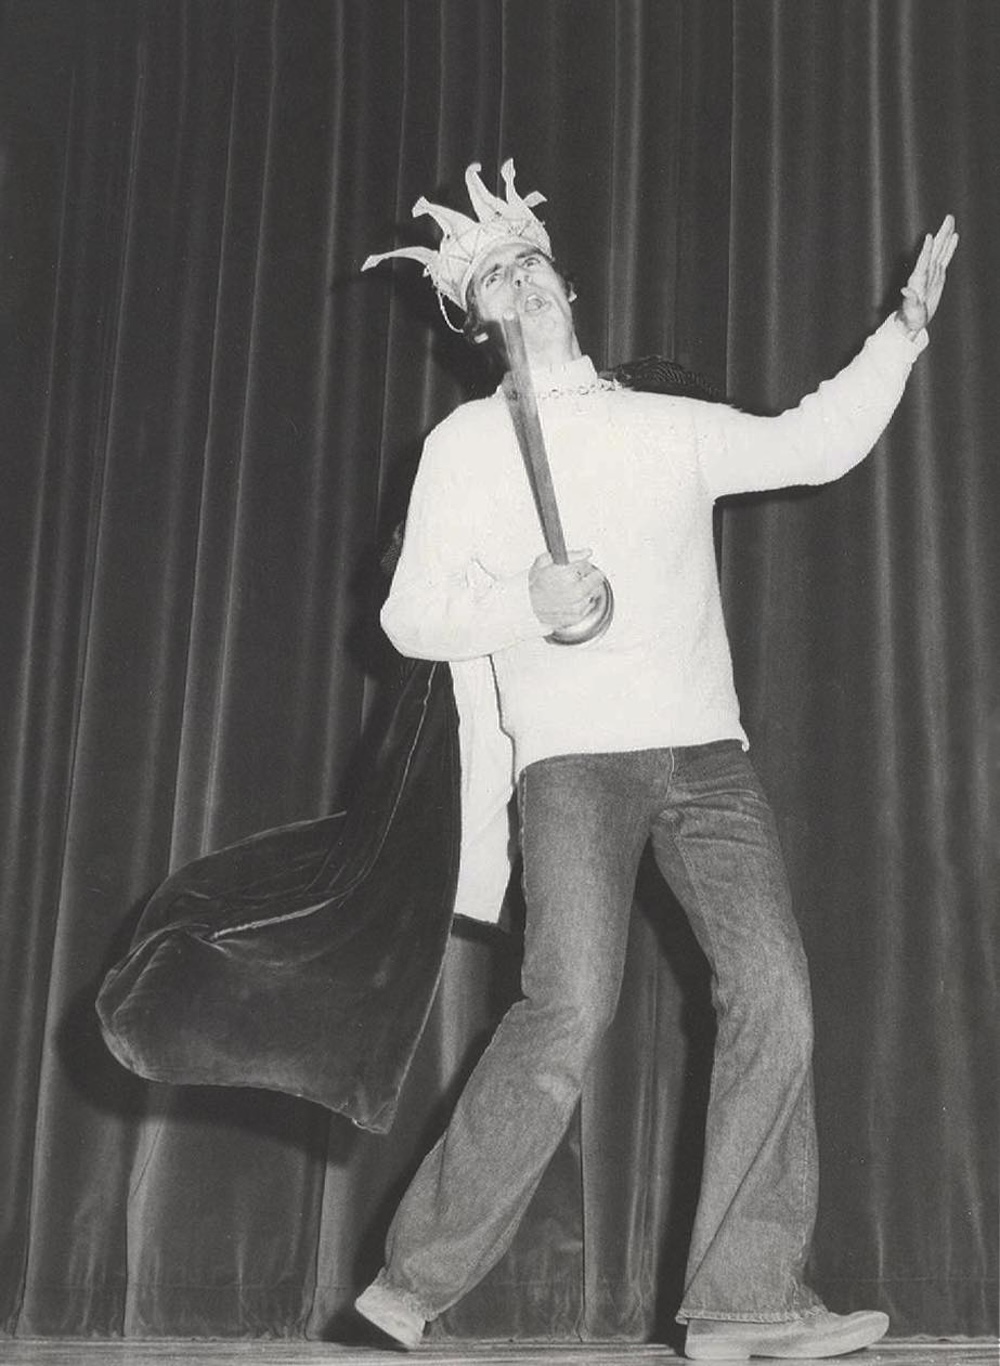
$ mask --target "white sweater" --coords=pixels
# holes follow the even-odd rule
[[[513,744],[515,774],[532,761],[563,753],[627,751],[736,738],[744,742],[721,606],[713,543],[712,504],[723,495],[827,482],[847,472],[871,450],[899,402],[911,365],[927,343],[926,332],[911,340],[891,318],[876,331],[853,361],[794,408],[774,417],[757,417],[695,399],[600,387],[589,357],[534,374],[549,462],[568,547],[589,550],[614,587],[615,615],[603,637],[577,646],[553,646],[530,606],[527,573],[545,545],[523,463],[501,393],[462,405],[429,434],[413,488],[402,552],[381,620],[390,639],[404,655],[451,661],[459,712],[463,774],[463,851],[468,864],[477,827],[492,828],[493,861],[500,840],[498,812],[511,783],[509,741],[497,736],[491,683],[483,667],[463,667],[463,661],[492,659],[503,731]],[[499,871],[475,893],[490,896]]]

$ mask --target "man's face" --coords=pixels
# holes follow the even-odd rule
[[[511,241],[492,248],[477,264],[468,288],[470,307],[474,307],[483,322],[499,322],[506,313],[515,312],[521,321],[526,348],[533,357],[555,360],[569,358],[579,353],[575,337],[570,296],[562,279],[549,259],[536,248],[522,241]]]

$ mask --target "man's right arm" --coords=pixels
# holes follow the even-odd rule
[[[454,661],[485,656],[523,640],[541,637],[546,632],[531,605],[529,568],[502,579],[488,572],[476,557],[474,500],[477,492],[473,481],[460,479],[461,455],[447,438],[436,432],[429,436],[413,487],[400,557],[389,594],[381,613],[381,623],[389,639],[402,654],[417,658]]]

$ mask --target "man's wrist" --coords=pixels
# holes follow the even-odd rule
[[[895,323],[909,341],[915,342],[926,329],[923,325],[915,328],[911,327],[901,310],[897,310],[893,316]]]

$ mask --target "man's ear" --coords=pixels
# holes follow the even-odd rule
[[[567,294],[567,298],[570,303],[575,302],[578,296],[575,288],[571,285]]]

